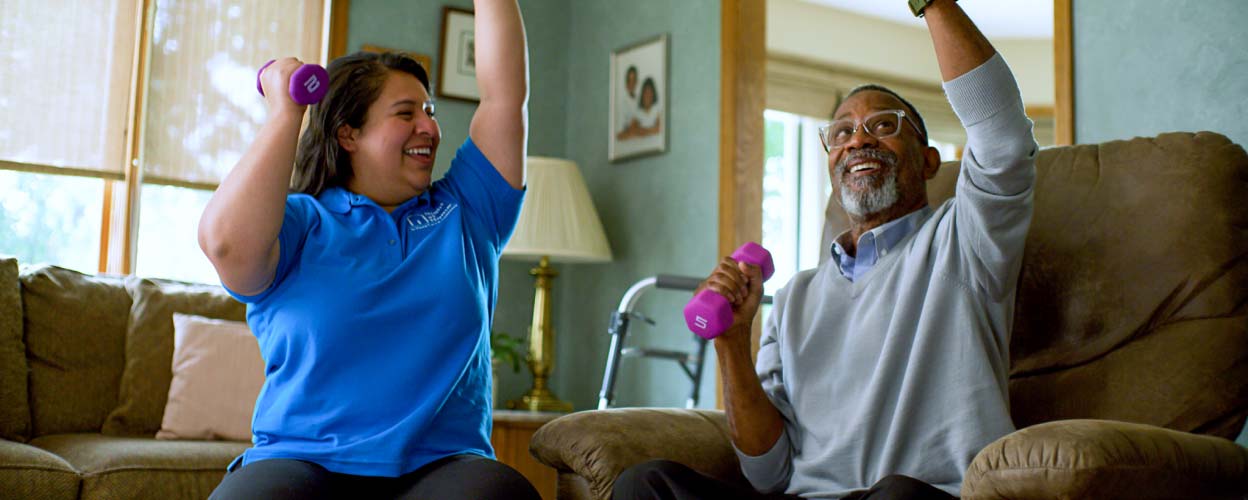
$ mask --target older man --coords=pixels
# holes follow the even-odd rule
[[[914,107],[892,91],[878,86],[859,87],[844,100],[820,135],[828,152],[834,195],[849,215],[852,228],[838,237],[829,260],[819,268],[800,272],[778,295],[761,341],[757,364],[751,362],[749,333],[762,293],[760,269],[725,258],[704,284],[734,303],[734,326],[715,340],[732,440],[753,491],[722,484],[673,462],[651,462],[631,468],[616,482],[616,498],[951,498],[958,493],[968,463],[982,447],[1013,430],[1008,408],[1008,349],[1016,284],[1031,213],[1036,144],[1010,69],[954,0],[911,0],[912,9],[925,16],[935,47],[946,92],[969,137],[954,198],[935,208],[927,205],[926,181],[935,176],[941,162]]]

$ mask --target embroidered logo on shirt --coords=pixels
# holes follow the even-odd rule
[[[405,218],[412,231],[429,228],[446,220],[458,205],[444,202],[439,202],[437,206],[428,211],[418,214],[410,214]]]

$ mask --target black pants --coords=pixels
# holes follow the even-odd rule
[[[801,500],[799,496],[780,494],[763,495],[746,486],[737,486],[703,475],[679,463],[663,460],[656,460],[636,465],[626,470],[615,482],[612,496],[613,500],[660,500],[732,499],[751,500]],[[842,500],[947,500],[956,498],[947,493],[919,480],[901,475],[891,475],[882,479],[868,490],[855,491]]]
[[[427,500],[450,499],[510,499],[541,500],[538,492],[522,475],[510,467],[497,461],[473,455],[459,455],[438,460],[400,477],[373,477],[334,473],[317,464],[298,460],[274,459],[256,461],[228,473],[212,494],[209,500],[292,499],[416,499]]]

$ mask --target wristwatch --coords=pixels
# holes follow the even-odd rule
[[[935,0],[908,0],[909,6],[913,13],[917,17],[923,17],[923,11]]]

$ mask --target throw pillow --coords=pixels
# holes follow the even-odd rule
[[[256,400],[264,381],[264,365],[257,342],[245,323],[210,319],[202,317],[175,313],[173,319],[175,333],[171,383],[160,429],[156,435],[156,439],[184,439],[249,441],[251,437],[251,421]]]
[[[102,431],[105,435],[124,436],[153,436],[160,428],[172,377],[171,367],[174,348],[173,312],[178,312],[218,319],[241,321],[245,319],[246,307],[230,296],[219,286],[146,279],[133,279],[126,284],[133,298],[125,340],[125,367],[121,376],[118,403],[105,422]]]

